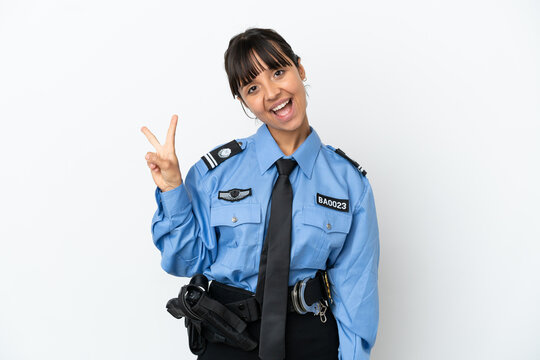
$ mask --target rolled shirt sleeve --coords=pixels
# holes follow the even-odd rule
[[[361,200],[354,210],[351,228],[343,246],[334,263],[328,270],[332,293],[334,300],[331,308],[337,321],[339,336],[339,360],[362,360],[370,358],[371,349],[374,345],[377,333],[379,314],[378,285],[379,243],[379,236],[375,205],[372,189],[367,178],[362,178],[365,186]]]
[[[158,207],[152,218],[151,229],[154,244],[160,250],[162,257],[161,266],[167,273],[178,276],[190,277],[197,273],[203,273],[214,261],[217,251],[217,240],[214,228],[209,225],[210,200],[208,193],[205,189],[205,182],[196,166],[192,166],[182,184],[176,188],[165,192],[156,187],[155,198]]]

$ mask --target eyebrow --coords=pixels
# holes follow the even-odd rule
[[[266,70],[274,70],[293,65],[286,56],[279,50],[273,46],[269,48],[254,46],[249,52],[240,57],[239,62],[240,66],[236,67],[237,79],[237,86],[241,89],[248,85],[262,72]],[[268,67],[264,67],[255,56],[256,53],[266,65]]]
[[[274,67],[263,68],[263,70],[258,73],[255,77],[245,84],[244,85],[240,85],[240,88],[243,89],[247,86],[253,83],[253,79],[254,81],[256,77],[262,73],[267,70],[271,71],[276,70],[281,70],[287,67],[293,66],[291,65],[286,65],[276,64],[280,66]]]

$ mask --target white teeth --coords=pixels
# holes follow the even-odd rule
[[[288,99],[288,100],[280,105],[279,105],[271,110],[276,111],[278,111],[279,110],[289,103],[290,99]]]

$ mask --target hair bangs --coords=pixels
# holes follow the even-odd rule
[[[243,33],[237,35],[230,40],[228,48],[224,55],[225,67],[228,76],[229,84],[233,96],[237,96],[241,97],[240,88],[252,82],[261,72],[267,69],[273,70],[283,67],[295,65],[298,68],[298,61],[299,57],[293,52],[290,46],[278,33],[271,29],[250,28]]]
[[[276,49],[275,45],[270,43],[268,45],[256,43],[250,50],[249,52],[243,54],[244,59],[240,62],[242,65],[241,73],[239,73],[239,88],[253,81],[260,73],[266,69],[258,60],[255,56],[255,52],[257,54],[264,64],[266,64],[267,68],[273,70],[281,67],[292,66],[291,62],[286,57],[286,56]]]
[[[233,92],[236,92],[239,96],[240,89],[252,81],[263,71],[267,69],[276,69],[281,67],[292,66],[291,62],[282,52],[277,49],[276,45],[269,41],[269,42],[249,44],[244,44],[249,46],[249,49],[239,49],[238,60],[232,62],[232,70],[231,74],[234,81],[234,87]],[[256,59],[255,52],[267,67],[267,68]]]

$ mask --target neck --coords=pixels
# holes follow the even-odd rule
[[[306,119],[299,128],[293,131],[288,131],[276,129],[269,127],[268,128],[269,131],[284,155],[289,156],[293,154],[309,135],[311,131],[308,123]]]

